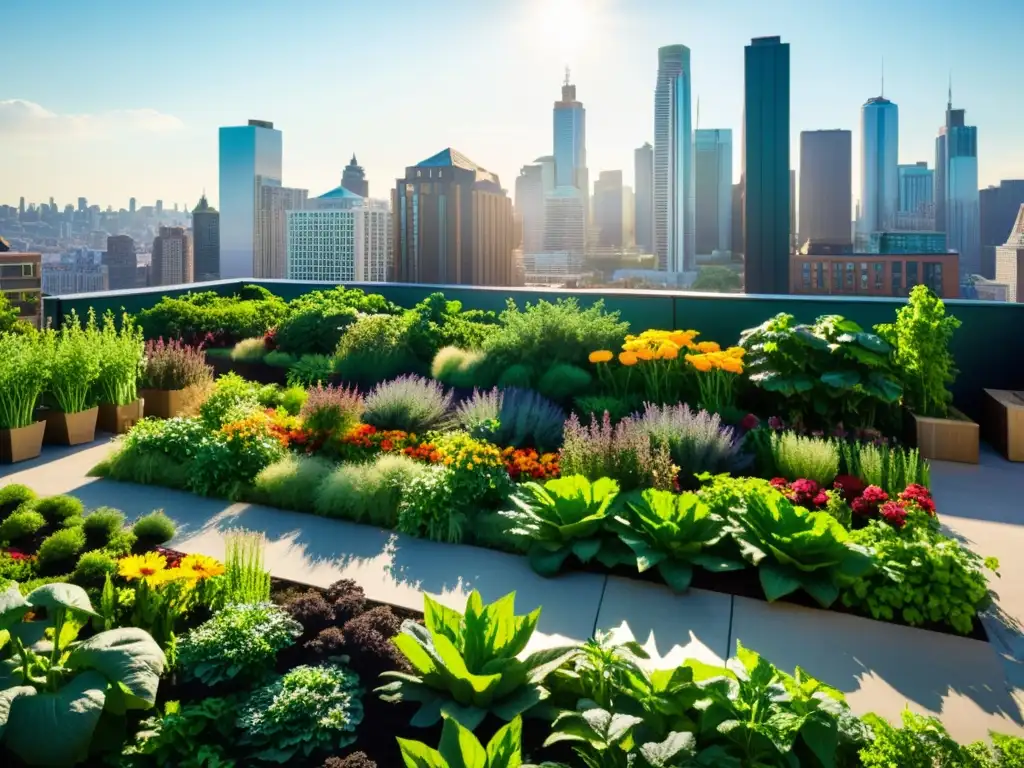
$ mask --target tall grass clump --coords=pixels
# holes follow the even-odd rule
[[[397,524],[399,506],[405,489],[412,481],[425,473],[428,466],[401,454],[379,456],[373,463],[353,463],[340,465],[322,481],[316,491],[314,509],[318,515],[367,523],[386,528],[392,528]]]
[[[343,434],[359,423],[364,409],[363,399],[356,388],[318,384],[309,390],[300,412],[300,416],[306,428],[318,432],[334,432]]]
[[[119,325],[112,312],[108,311],[103,316],[98,336],[100,353],[100,371],[96,384],[99,402],[119,406],[128,405],[138,400],[137,384],[145,369],[145,343],[142,331],[127,313],[123,313]],[[90,309],[90,322],[94,322],[94,314]]]
[[[918,449],[868,443],[843,442],[840,449],[844,472],[859,478],[869,485],[876,485],[884,490],[893,498],[904,491],[909,484],[917,484],[930,488],[930,467],[928,461],[920,456]]]
[[[141,381],[143,388],[165,390],[178,390],[207,384],[213,381],[213,368],[206,364],[204,353],[200,347],[187,345],[179,340],[164,341],[160,338],[146,342],[144,370]]]
[[[334,464],[319,457],[307,457],[290,454],[265,468],[254,479],[251,494],[253,501],[284,509],[305,512],[313,512],[319,486],[332,471]]]
[[[34,410],[40,397],[47,386],[51,376],[52,347],[45,334],[31,333],[22,334],[2,333],[0,339],[0,429],[17,429],[32,425],[35,421]]]
[[[645,488],[673,489],[675,472],[667,445],[656,445],[651,438],[632,418],[628,417],[613,425],[609,415],[606,411],[603,418],[583,425],[575,413],[570,416],[564,427],[564,440],[560,456],[560,469],[563,476],[582,475],[591,480],[609,477],[617,481],[623,491]]]
[[[534,391],[515,388],[506,389],[502,394],[497,426],[494,431],[492,442],[504,447],[531,447],[542,453],[556,451],[561,446],[565,417],[564,410]]]
[[[231,359],[236,362],[253,363],[262,361],[266,354],[267,350],[263,336],[245,339],[236,343],[232,349],[230,355]]]
[[[674,464],[678,467],[680,484],[688,488],[697,486],[694,476],[707,472],[713,474],[734,471],[741,468],[740,443],[733,429],[722,424],[720,415],[701,409],[692,409],[684,404],[659,406],[647,403],[642,413],[634,420],[638,429],[650,437],[653,445],[666,447]]]
[[[100,361],[101,348],[94,314],[90,313],[88,321],[85,325],[73,309],[66,317],[60,329],[56,331],[50,330],[43,332],[50,337],[49,344],[53,349],[51,374],[47,392],[50,403],[63,412],[70,414],[86,411],[95,405],[95,384],[100,374]]]
[[[821,486],[830,487],[839,473],[840,450],[836,440],[800,436],[790,431],[773,434],[771,440],[771,450],[773,462],[780,476],[790,481],[803,478],[813,480]]]
[[[264,566],[264,555],[266,544],[266,537],[261,533],[238,529],[225,533],[224,587],[221,597],[224,604],[252,604],[270,602],[271,576]]]
[[[365,399],[363,422],[382,430],[401,430],[417,434],[446,426],[450,421],[453,396],[450,391],[446,391],[440,383],[414,375],[405,375],[376,386]]]
[[[481,391],[474,388],[473,394],[458,405],[455,410],[455,420],[458,426],[462,428],[478,439],[488,436],[493,432],[498,423],[503,397],[501,391],[496,387],[488,391]]]
[[[453,346],[447,346],[440,349],[434,357],[431,367],[431,377],[449,386],[467,388],[474,386],[478,380],[478,370],[485,357],[483,352],[476,350],[466,350]]]

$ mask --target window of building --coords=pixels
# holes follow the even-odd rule
[[[841,292],[842,264],[835,262],[831,262],[830,266],[832,277],[832,286],[834,292]]]
[[[859,290],[865,293],[868,289],[868,265],[866,262],[862,262],[860,266],[860,283]]]
[[[825,286],[824,275],[824,268],[822,262],[818,262],[815,264],[816,270],[816,288],[819,290],[824,290]]]
[[[876,262],[874,265],[874,291],[879,292],[883,291],[884,279],[884,264],[880,262]]]
[[[32,277],[34,274],[34,266],[32,263],[22,264],[22,276],[27,277]]]
[[[896,261],[891,262],[891,271],[892,293],[894,296],[898,296],[902,295],[903,287],[902,262]]]
[[[804,262],[801,267],[802,281],[803,286],[805,289],[809,289],[811,285],[811,266],[809,262]]]
[[[852,292],[854,289],[854,276],[855,264],[852,262],[846,262],[846,267],[845,290]]]
[[[919,263],[916,261],[907,261],[907,291],[908,291],[919,283],[919,278],[918,273]]]

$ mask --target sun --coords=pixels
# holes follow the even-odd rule
[[[593,43],[592,37],[596,26],[595,22],[600,12],[601,0],[535,0],[532,25],[538,37],[537,42],[545,49],[560,56],[567,62],[581,55],[589,45]]]

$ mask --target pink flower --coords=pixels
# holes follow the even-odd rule
[[[777,431],[785,429],[785,425],[782,419],[776,416],[773,416],[768,419],[768,424],[771,429]]]
[[[851,475],[839,475],[835,480],[833,488],[840,491],[845,501],[849,503],[859,496],[864,492],[866,485],[863,481],[856,477]]]
[[[817,507],[823,507],[827,506],[828,501],[828,497],[825,491],[821,491],[813,498],[813,504]]]
[[[888,494],[877,486],[871,485],[866,487],[860,497],[855,499],[852,504],[852,509],[854,513],[864,516],[872,516],[878,512],[879,506],[889,500]]]
[[[807,479],[796,479],[790,486],[795,493],[802,495],[813,496],[819,492],[819,486],[815,481]]]
[[[760,421],[756,415],[752,413],[749,413],[741,420],[740,425],[742,429],[749,431],[759,427]]]
[[[886,501],[879,509],[880,516],[889,524],[897,528],[901,528],[905,525],[907,516],[907,510],[897,502],[891,501]]]
[[[910,484],[899,496],[900,503],[905,506],[912,504],[916,505],[923,511],[933,516],[936,514],[936,506],[929,490],[923,486],[916,484]]]
[[[774,477],[770,482],[771,486],[775,488],[783,491],[788,490],[788,481],[784,478],[778,477]]]

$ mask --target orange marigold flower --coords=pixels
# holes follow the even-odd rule
[[[721,349],[720,345],[716,342],[712,341],[704,341],[697,343],[697,349],[702,353],[710,353],[719,352]]]
[[[589,356],[589,361],[592,363],[605,363],[611,361],[613,358],[613,353],[608,350],[596,350],[598,351],[591,352]]]
[[[624,351],[618,355],[618,359],[621,364],[625,366],[632,366],[636,364],[638,359],[637,353],[630,351]]]

